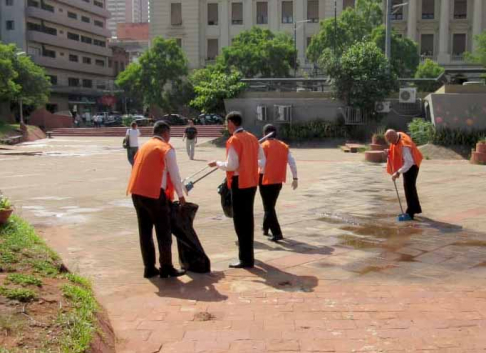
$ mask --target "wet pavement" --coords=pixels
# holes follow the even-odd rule
[[[93,280],[98,296],[107,309],[119,339],[119,352],[269,352],[397,351],[474,352],[486,349],[486,193],[486,168],[463,161],[425,160],[419,176],[418,187],[424,213],[416,222],[396,222],[396,216],[400,211],[393,186],[382,165],[365,164],[361,154],[345,154],[336,149],[293,149],[299,168],[299,190],[284,187],[279,200],[278,210],[285,240],[277,244],[268,241],[259,231],[255,231],[257,267],[253,270],[227,270],[227,264],[236,257],[235,237],[231,220],[223,216],[216,189],[224,176],[219,171],[195,186],[188,200],[201,205],[194,226],[212,262],[213,273],[209,275],[192,275],[172,280],[145,280],[139,251],[135,213],[125,190],[130,168],[118,138],[59,138],[26,144],[7,152],[0,150],[0,189],[12,198],[19,214],[28,219],[65,260],[68,266]],[[207,160],[224,157],[224,150],[211,147],[197,148],[195,161],[188,160],[180,139],[174,139],[182,176],[191,174],[204,166]],[[255,208],[257,230],[262,220],[261,199],[257,195]]]

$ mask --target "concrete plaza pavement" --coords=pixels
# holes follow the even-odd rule
[[[58,138],[19,145],[12,151],[0,151],[0,189],[12,199],[19,214],[31,222],[52,247],[61,254],[69,268],[92,279],[99,300],[106,308],[118,339],[117,352],[397,352],[420,351],[443,352],[483,352],[486,347],[486,168],[455,160],[424,160],[418,183],[424,213],[418,222],[397,223],[395,217],[400,212],[391,180],[385,173],[384,166],[364,163],[362,154],[345,154],[334,148],[293,148],[299,170],[299,188],[294,192],[287,184],[281,193],[278,210],[285,238],[280,244],[270,243],[259,231],[263,215],[260,197],[255,202],[256,225],[255,242],[257,265],[254,270],[229,270],[226,265],[236,257],[236,239],[231,220],[223,216],[216,189],[224,177],[222,172],[214,173],[195,187],[187,200],[201,205],[194,226],[212,262],[213,273],[206,275],[191,274],[177,279],[144,280],[134,208],[125,191],[130,168],[119,138]],[[224,158],[224,148],[197,147],[195,161],[189,161],[180,138],[173,140],[183,178],[203,167],[208,160]]]

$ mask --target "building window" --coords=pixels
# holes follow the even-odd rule
[[[83,87],[86,88],[92,88],[93,84],[93,81],[89,79],[83,79],[82,82]]]
[[[113,64],[113,62],[110,58],[108,61],[108,67],[111,68],[112,68]]]
[[[291,1],[283,1],[282,4],[282,23],[287,24],[293,23],[293,2]]]
[[[181,26],[182,24],[182,14],[181,3],[171,3],[171,25],[174,26]]]
[[[308,0],[307,3],[307,18],[310,22],[315,23],[319,22],[319,0]]]
[[[83,57],[83,64],[91,64],[91,58],[87,57]]]
[[[106,42],[104,41],[99,40],[95,39],[93,40],[93,44],[101,47],[106,47]]]
[[[94,2],[93,0],[93,3],[94,5],[99,7],[102,8],[104,7],[103,3],[95,0]]]
[[[452,52],[453,60],[462,60],[463,56],[466,51],[466,34],[462,33],[453,34]]]
[[[53,85],[57,85],[58,80],[57,76],[53,75],[48,75],[49,79],[50,79],[50,83]]]
[[[30,7],[34,7],[39,8],[39,2],[34,0],[28,0],[28,6]]]
[[[68,32],[67,34],[67,38],[73,40],[78,41],[80,40],[80,36],[77,34],[73,34],[75,33]]]
[[[72,12],[69,12],[68,10],[67,14],[69,18],[77,20],[77,14]]]
[[[29,55],[34,56],[40,56],[41,54],[41,49],[36,47],[31,47],[29,46],[27,51]]]
[[[78,55],[76,55],[70,54],[69,57],[69,61],[74,62],[78,62],[79,60]]]
[[[114,62],[114,67],[115,75],[117,76],[119,72],[119,62],[117,61]]]
[[[354,8],[355,4],[355,0],[343,0],[343,9],[350,8]]]
[[[216,3],[209,3],[207,4],[208,18],[208,25],[218,25],[218,4]]]
[[[41,2],[41,8],[44,10],[54,13],[54,7],[43,2]]]
[[[14,21],[10,20],[6,21],[6,30],[14,30],[15,28],[15,26]]]
[[[435,15],[435,0],[422,0],[422,19],[434,19]]]
[[[99,27],[104,28],[104,26],[103,22],[98,20],[94,20],[94,25]]]
[[[96,61],[95,59],[95,64],[98,66],[103,67],[105,66],[105,62],[106,61],[97,59]]]
[[[176,43],[179,48],[182,48],[182,39],[180,38],[175,38]]]
[[[5,0],[6,7],[7,6],[13,6],[13,0]]]
[[[92,39],[89,37],[81,36],[81,40],[83,43],[92,44]]]
[[[432,34],[423,34],[421,35],[421,39],[420,50],[421,56],[428,57],[433,57],[434,55],[434,35]]]
[[[78,87],[80,82],[81,81],[77,78],[70,78],[72,77],[68,78],[68,86],[73,87]]]
[[[392,3],[392,17],[391,15],[392,20],[403,20],[403,1],[401,0],[393,0]],[[400,5],[402,6],[397,6]]]
[[[82,16],[81,18],[82,22],[89,23],[90,23],[90,18],[85,16]]]
[[[232,3],[232,24],[235,25],[242,25],[243,23],[243,3],[239,2],[234,2],[236,3]]]
[[[454,0],[454,19],[466,19],[467,17],[467,0]]]
[[[264,24],[268,24],[268,3],[266,2],[257,2],[257,24],[261,24],[260,25]]]
[[[207,42],[207,60],[215,60],[218,54],[219,50],[219,44],[218,39],[208,39]]]
[[[53,50],[43,49],[42,52],[42,56],[46,57],[55,58],[56,58],[56,52]]]
[[[97,89],[104,89],[102,90],[106,89],[106,81],[102,80],[98,80],[97,79],[96,84]]]
[[[123,62],[121,62],[121,71],[124,71],[125,69],[125,63]]]

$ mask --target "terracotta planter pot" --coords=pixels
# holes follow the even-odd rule
[[[377,144],[372,143],[371,145],[370,143],[370,147],[372,151],[384,151],[387,147],[387,145]]]
[[[365,154],[365,160],[372,163],[382,163],[386,162],[386,156],[384,152],[382,151],[366,151]]]
[[[471,163],[476,164],[486,165],[486,153],[474,152],[472,152],[471,161]]]
[[[381,145],[385,145],[386,147],[386,141],[383,137],[379,136],[372,136],[372,144]]]
[[[476,146],[476,152],[482,153],[486,153],[486,143],[477,143]]]
[[[13,211],[13,209],[8,209],[10,210],[0,210],[0,224],[3,224],[7,222]]]

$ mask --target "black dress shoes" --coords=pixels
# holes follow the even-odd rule
[[[255,266],[252,264],[240,262],[237,262],[229,265],[229,268],[252,268]]]
[[[274,242],[278,242],[278,241],[283,239],[283,237],[280,233],[280,235],[273,235],[273,236],[269,238],[269,240]]]
[[[159,275],[159,270],[157,268],[153,267],[154,268],[145,268],[144,273],[144,278],[151,278]]]
[[[185,270],[180,270],[176,269],[173,267],[168,267],[164,268],[161,268],[160,273],[160,278],[164,278],[177,277],[183,276],[186,272]]]

